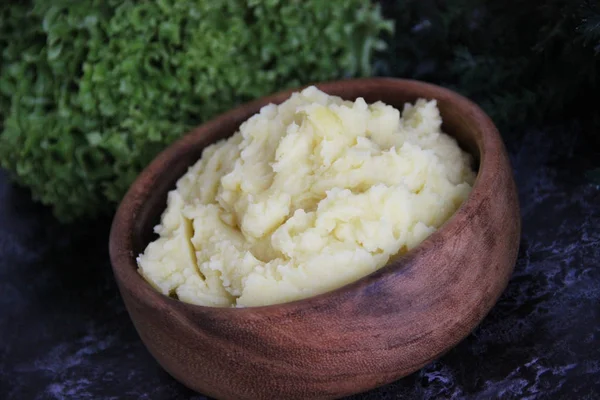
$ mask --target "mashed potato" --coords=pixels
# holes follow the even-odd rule
[[[200,160],[177,182],[176,189],[169,193],[166,211],[155,231],[159,236],[138,259],[139,271],[158,291],[193,304],[223,307],[258,306],[293,301],[329,291],[354,281],[384,266],[392,255],[404,253],[417,245],[450,217],[468,195],[475,177],[469,156],[459,148],[454,139],[441,132],[441,117],[435,101],[418,100],[415,105],[406,104],[402,112],[381,102],[370,105],[360,98],[351,103],[309,87],[278,106],[269,105],[245,122],[234,136],[205,148]]]

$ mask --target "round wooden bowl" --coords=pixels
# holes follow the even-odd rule
[[[204,146],[233,134],[242,122],[268,103],[282,103],[293,91],[286,91],[246,104],[200,126],[162,152],[137,178],[122,201],[114,219],[110,236],[110,252],[114,273],[128,311],[143,342],[163,368],[188,387],[218,399],[330,399],[361,392],[398,379],[419,369],[451,348],[468,335],[490,310],[507,284],[516,259],[520,236],[520,218],[517,194],[508,158],[500,136],[493,123],[477,105],[450,90],[421,82],[395,79],[360,79],[317,84],[325,92],[351,100],[361,96],[368,102],[382,101],[398,108],[419,98],[437,99],[444,123],[442,127],[478,160],[478,174],[471,194],[451,219],[415,249],[368,276],[332,292],[291,303],[244,309],[201,307],[174,300],[157,292],[138,274],[135,258],[153,238],[152,231],[166,205],[166,197],[178,178],[200,157]]]

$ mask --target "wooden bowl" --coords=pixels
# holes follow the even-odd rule
[[[166,205],[166,197],[178,178],[199,158],[206,145],[233,134],[242,122],[268,103],[282,103],[293,91],[286,91],[246,104],[202,125],[162,152],[137,178],[122,201],[114,219],[110,236],[110,252],[114,273],[127,309],[144,344],[164,369],[189,388],[219,399],[330,399],[365,391],[412,373],[437,358],[467,336],[491,309],[506,286],[516,259],[520,236],[520,217],[517,195],[508,158],[500,136],[493,123],[477,105],[449,90],[422,82],[394,79],[360,79],[317,84],[327,93],[349,99],[364,97],[367,102],[383,101],[398,108],[419,98],[437,99],[444,123],[443,128],[479,161],[478,174],[471,194],[451,219],[415,249],[368,276],[337,290],[311,298],[284,304],[242,309],[195,306],[172,299],[157,292],[138,274],[135,258],[153,238],[152,229]]]

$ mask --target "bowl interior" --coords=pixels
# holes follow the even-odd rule
[[[153,229],[160,221],[160,217],[166,206],[167,193],[174,188],[176,182],[201,156],[203,149],[210,144],[233,135],[244,121],[257,112],[263,106],[270,103],[278,104],[286,100],[298,88],[261,99],[230,112],[192,131],[175,145],[177,151],[162,155],[154,162],[161,162],[160,168],[153,168],[152,189],[146,192],[146,196],[139,204],[132,232],[133,257],[143,252],[148,243],[156,238]],[[363,97],[367,103],[382,101],[401,110],[406,102],[415,102],[418,98],[437,99],[443,122],[442,131],[456,138],[460,146],[474,157],[474,168],[478,169],[482,156],[482,138],[478,130],[472,126],[473,120],[465,113],[464,104],[456,101],[457,95],[447,90],[431,85],[408,81],[398,81],[406,85],[390,85],[389,89],[383,88],[379,85],[365,84],[344,85],[344,81],[315,85],[330,95],[339,96],[347,100],[354,100],[359,97]]]

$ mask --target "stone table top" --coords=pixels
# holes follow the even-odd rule
[[[475,331],[446,355],[417,372],[394,383],[351,398],[355,400],[414,399],[600,399],[600,189],[585,178],[585,171],[600,164],[599,154],[580,137],[577,126],[531,131],[517,139],[505,138],[513,165],[521,202],[523,226],[521,247],[515,271],[507,289],[496,306]],[[47,209],[32,202],[29,193],[8,183],[6,174],[0,172],[0,399],[206,399],[182,386],[161,369],[142,345],[125,310],[112,275],[107,252],[108,221],[66,227],[57,223]]]

